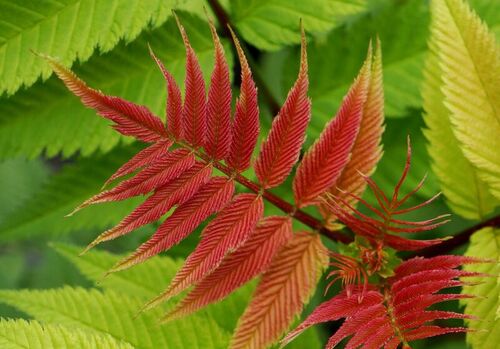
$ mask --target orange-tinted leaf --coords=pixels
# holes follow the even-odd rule
[[[185,238],[201,223],[212,214],[224,207],[231,198],[234,191],[234,185],[233,180],[222,177],[213,177],[210,181],[201,188],[190,200],[179,206],[171,216],[167,218],[152,237],[148,241],[144,243],[130,256],[117,263],[110,272],[126,269],[170,248]]]
[[[319,235],[306,232],[299,232],[283,247],[273,260],[269,268],[264,274],[247,309],[240,319],[231,343],[231,349],[254,349],[265,348],[277,340],[288,328],[296,316],[300,314],[304,305],[312,295],[323,270],[328,264],[328,252],[321,242]]]
[[[207,108],[207,136],[204,149],[209,156],[214,159],[222,159],[226,157],[229,151],[232,137],[231,112],[231,84],[229,76],[229,68],[227,64],[222,45],[220,41],[213,23],[209,21],[215,48],[215,64],[208,93]]]
[[[384,129],[383,125],[384,117],[384,100],[382,80],[382,64],[380,43],[377,41],[370,82],[367,99],[364,108],[359,131],[352,149],[350,159],[335,184],[329,190],[329,192],[344,199],[352,205],[356,205],[356,200],[344,192],[348,192],[361,197],[366,187],[366,181],[358,174],[360,172],[367,176],[371,176],[382,154],[381,137]],[[330,211],[326,209],[321,204],[321,211],[325,219],[329,224],[333,224],[336,218]],[[342,191],[338,190],[339,187]]]
[[[233,168],[240,172],[247,169],[250,165],[251,157],[257,142],[259,131],[259,113],[257,91],[248,62],[237,38],[231,29],[232,36],[237,51],[241,69],[241,78],[240,95],[236,103],[236,108],[234,117],[233,134],[229,155],[226,159],[227,163]]]
[[[245,242],[248,236],[254,229],[262,215],[263,211],[263,202],[262,197],[254,194],[240,194],[235,197],[231,203],[221,211],[218,215],[202,232],[202,238],[198,246],[187,259],[183,267],[179,270],[166,291],[149,303],[146,308],[150,308],[171,297],[176,295],[182,291],[203,278],[219,266],[226,254],[235,250]]]
[[[271,129],[267,138],[261,146],[261,150],[255,164],[255,172],[263,188],[269,188],[274,187],[282,183],[289,174],[293,166],[297,161],[299,156],[300,150],[305,138],[305,133],[310,117],[310,100],[307,95],[308,85],[308,72],[305,34],[302,32],[301,61],[298,77],[294,85],[290,91],[284,104],[279,113],[273,121]]]
[[[185,89],[185,93],[183,109],[182,124],[183,138],[187,140],[190,144],[196,147],[204,145],[206,133],[206,99],[205,84],[200,65],[195,53],[189,42],[187,35],[184,28],[180,23],[176,15],[175,17],[186,48],[186,66]]]
[[[358,133],[368,92],[370,77],[372,54],[370,49],[366,60],[360,72],[343,101],[335,118],[327,124],[320,137],[306,154],[298,167],[293,183],[295,201],[298,207],[303,207],[315,203],[317,198],[335,183],[349,160],[350,154]]]
[[[167,132],[161,120],[153,114],[144,106],[138,105],[120,98],[111,96],[107,96],[100,92],[89,87],[72,72],[50,57],[44,57],[50,64],[57,75],[74,94],[79,97],[84,105],[97,111],[101,116],[114,122],[113,128],[124,135],[133,136],[144,142],[155,142],[167,138]]]
[[[207,305],[223,298],[267,268],[270,263],[277,252],[286,242],[292,235],[290,217],[269,216],[263,219],[241,247],[226,257],[220,265],[209,275],[198,283],[195,287],[180,303],[173,311],[166,315],[164,320],[168,320],[182,316],[193,312]]]

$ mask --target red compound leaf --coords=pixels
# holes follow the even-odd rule
[[[87,247],[84,252],[102,242],[114,239],[118,237],[126,234],[141,226],[157,221],[160,217],[169,211],[174,205],[183,203],[191,198],[199,189],[204,184],[210,179],[212,168],[210,164],[197,163],[177,178],[169,182],[155,191],[154,193],[116,226],[104,232]]]
[[[50,57],[43,57],[48,61],[54,71],[65,84],[69,90],[79,97],[84,105],[97,111],[101,116],[114,122],[113,128],[124,135],[133,136],[142,141],[147,142],[155,142],[167,137],[167,132],[161,120],[153,114],[145,107],[122,99],[117,97],[107,96],[100,92],[89,87],[72,72]]]
[[[265,348],[277,340],[289,327],[295,318],[302,310],[304,304],[308,302],[314,291],[322,272],[328,263],[328,253],[317,234],[305,232],[294,233],[294,235],[275,257],[268,269],[264,274],[254,294],[251,302],[240,319],[237,328],[230,345],[231,349],[252,348]]]
[[[135,253],[116,264],[109,272],[115,272],[121,270],[126,269],[170,248],[185,238],[200,224],[212,214],[218,212],[221,208],[225,206],[232,196],[234,191],[234,185],[233,180],[222,177],[213,177],[210,181],[201,188],[190,200],[179,206],[173,214],[165,220],[152,237],[138,248]]]
[[[172,75],[166,69],[163,64],[155,55],[151,48],[149,46],[150,54],[157,64],[161,71],[167,83],[167,100],[166,107],[167,125],[167,129],[174,139],[181,140],[182,138],[182,99],[180,90]]]
[[[386,196],[372,179],[360,174],[372,190],[380,207],[376,208],[369,204],[357,195],[352,193],[344,192],[344,197],[327,195],[325,200],[330,210],[335,216],[355,233],[366,238],[375,246],[386,245],[395,249],[403,251],[417,250],[440,243],[444,239],[422,240],[412,240],[394,234],[409,234],[428,231],[448,222],[449,215],[441,215],[434,218],[422,221],[412,221],[397,219],[398,216],[418,209],[431,203],[438,195],[422,203],[412,207],[402,209],[401,206],[415,193],[420,189],[424,182],[425,178],[414,189],[399,200],[399,190],[406,177],[410,167],[411,157],[411,146],[408,138],[408,149],[406,163],[401,177],[396,185],[391,200]],[[361,212],[345,199],[346,195],[361,203],[373,214],[375,218]]]
[[[196,147],[203,146],[205,142],[206,131],[207,127],[206,122],[206,98],[205,83],[199,62],[193,49],[190,44],[189,40],[184,28],[180,23],[178,19],[174,14],[186,48],[186,67],[185,92],[182,121],[183,136],[192,146]]]
[[[354,287],[363,284],[363,290],[367,289],[368,276],[364,268],[354,258],[336,253],[330,253],[333,260],[330,265],[336,268],[327,275],[327,278],[335,277],[329,283],[325,291],[325,295],[328,290],[337,280],[341,280],[343,288],[345,289],[348,296],[352,294]],[[364,292],[361,292],[360,296],[363,297]]]
[[[245,170],[250,167],[250,163],[251,157],[257,143],[259,132],[259,112],[256,86],[253,80],[251,71],[244,53],[234,32],[230,29],[237,52],[241,68],[241,78],[240,95],[236,103],[236,108],[234,117],[233,134],[229,155],[226,159],[227,163],[234,169],[240,172]]]
[[[287,217],[270,216],[263,219],[251,234],[243,245],[234,252],[228,255],[219,266],[209,275],[200,281],[190,293],[180,302],[178,306],[164,317],[165,322],[191,313],[209,304],[219,300],[225,297],[242,285],[256,276],[267,268],[278,251],[292,236],[291,218]]]
[[[209,21],[215,48],[215,64],[208,93],[207,110],[207,136],[205,146],[205,151],[211,158],[219,160],[225,158],[229,152],[232,136],[231,113],[231,84],[229,76],[229,68],[226,61],[223,48],[213,23]]]
[[[104,191],[87,200],[74,211],[75,212],[89,205],[97,203],[122,200],[135,196],[145,194],[167,183],[181,174],[195,164],[195,159],[193,153],[186,149],[178,149],[159,158],[132,178],[124,181],[112,189]]]
[[[305,131],[310,119],[310,100],[307,95],[308,86],[307,65],[307,59],[305,35],[302,29],[301,61],[298,77],[294,85],[290,91],[284,104],[279,113],[273,121],[271,129],[267,138],[261,146],[261,150],[255,164],[255,172],[263,188],[267,189],[281,184],[289,174],[293,166],[297,161],[299,156],[300,150],[305,138]]]
[[[335,118],[327,124],[319,139],[306,154],[298,167],[293,183],[295,201],[298,207],[303,207],[315,203],[317,197],[326,191],[336,182],[347,163],[360,126],[362,115],[368,92],[370,79],[372,55],[370,47],[367,58],[358,76],[343,101]]]
[[[443,327],[432,325],[433,320],[472,318],[466,315],[448,311],[426,310],[430,306],[444,301],[467,297],[463,295],[442,292],[443,290],[465,284],[464,277],[478,276],[478,273],[468,273],[455,269],[461,265],[471,263],[478,263],[483,261],[459,256],[440,256],[427,259],[418,257],[405,261],[395,269],[395,275],[387,280],[387,284],[378,286],[370,285],[363,298],[353,297],[364,291],[361,287],[355,288],[352,297],[345,290],[338,295],[318,306],[309,317],[282,341],[285,345],[310,326],[320,323],[337,320],[344,318],[344,323],[340,328],[330,339],[326,348],[333,348],[348,337],[346,348],[396,348],[401,344],[408,347],[408,342],[416,340],[453,332],[466,332],[467,328],[457,327]]]
[[[261,217],[264,209],[262,197],[254,194],[238,194],[229,205],[222,210],[219,214],[202,232],[202,238],[198,246],[187,259],[184,265],[177,273],[171,282],[167,290],[146,305],[145,309],[151,308],[168,299],[176,295],[201,279],[210,273],[219,266],[226,254],[235,250],[241,246],[246,240],[249,234],[253,231]]]
[[[384,98],[382,80],[382,60],[380,44],[378,40],[373,61],[371,75],[367,98],[364,107],[358,134],[354,143],[349,160],[335,183],[328,191],[334,195],[342,198],[354,206],[358,201],[345,193],[348,192],[361,197],[366,187],[366,182],[358,173],[360,172],[369,177],[374,171],[376,166],[382,155],[381,138],[384,129],[383,125],[384,115]],[[329,225],[334,224],[336,218],[329,209],[321,205],[320,211]]]

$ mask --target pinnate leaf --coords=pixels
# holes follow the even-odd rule
[[[305,35],[303,32],[302,34],[301,57],[299,75],[278,115],[274,118],[271,129],[267,138],[261,146],[261,149],[255,163],[255,172],[259,181],[264,188],[270,188],[281,184],[289,174],[293,166],[298,159],[301,147],[305,138],[305,131],[310,118],[310,101],[307,95],[308,83],[307,68],[307,59]]]
[[[327,251],[321,242],[319,235],[306,232],[300,232],[295,234],[278,253],[267,270],[254,293],[252,301],[241,318],[231,343],[231,348],[264,348],[276,341],[284,331],[288,329],[295,317],[299,314],[314,292],[318,281],[329,260]]]

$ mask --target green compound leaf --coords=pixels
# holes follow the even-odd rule
[[[152,311],[134,318],[143,301],[138,298],[110,291],[103,293],[94,289],[88,290],[80,288],[65,287],[57,290],[29,291],[0,291],[0,297],[1,301],[22,310],[40,321],[70,326],[100,334],[108,334],[115,338],[131,345],[136,349],[149,348],[190,348],[219,349],[226,348],[230,336],[225,332],[211,319],[194,316],[161,326],[157,322],[162,312]]]
[[[104,119],[96,116],[94,111],[82,107],[80,101],[68,92],[62,83],[54,77],[43,83],[39,82],[29,89],[9,98],[0,96],[0,159],[17,155],[32,157],[39,156],[45,149],[45,154],[50,157],[62,152],[62,157],[68,157],[78,151],[85,157],[97,150],[108,151],[122,141],[130,143],[132,139],[122,137],[113,130]],[[131,45],[120,44],[111,52],[102,56],[94,56],[85,64],[76,68],[75,72],[92,86],[98,87],[107,93],[117,95],[137,103],[148,106],[153,112],[163,117],[164,113],[166,90],[164,79],[148,52],[148,42],[175,77],[180,80],[184,73],[185,50],[174,20],[170,19],[158,29],[142,34]],[[210,71],[213,63],[213,46],[207,23],[194,16],[179,12],[178,14],[191,38],[192,44],[198,55],[203,71]]]
[[[314,0],[310,1],[294,0],[237,0],[231,2],[231,18],[244,39],[260,49],[269,50],[276,50],[287,45],[300,43],[299,19],[303,21],[305,29],[309,32],[325,32],[348,21],[351,17],[367,11],[367,0]]]
[[[41,75],[45,80],[52,72],[46,64],[35,57],[30,51],[42,52],[49,55],[59,57],[63,63],[69,65],[77,59],[81,62],[87,61],[97,48],[102,52],[108,52],[122,40],[128,42],[134,40],[143,29],[158,27],[168,19],[173,8],[183,8],[185,0],[131,0],[127,1],[91,0],[25,1],[5,1],[0,4],[0,71],[0,96],[5,91],[11,95],[22,86],[31,86]]]
[[[490,276],[467,280],[471,282],[478,282],[478,285],[468,286],[464,287],[462,293],[477,296],[476,298],[463,301],[465,305],[465,313],[471,315],[476,316],[479,320],[472,320],[468,322],[468,327],[474,331],[467,334],[467,341],[474,349],[493,348],[497,346],[500,333],[500,319],[497,315],[500,304],[500,229],[488,228],[483,228],[475,233],[471,238],[471,242],[466,254],[468,256],[491,259],[492,263],[476,264],[467,266],[465,270],[489,274]]]
[[[133,349],[133,346],[107,335],[102,335],[73,328],[66,327],[58,325],[45,324],[41,324],[35,321],[15,320],[0,320],[0,347],[4,349],[22,349],[26,348],[33,349],[48,349],[61,348],[84,349],[99,349],[103,348],[110,349]]]

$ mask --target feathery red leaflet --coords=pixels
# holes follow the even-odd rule
[[[257,95],[257,89],[253,80],[251,71],[242,48],[233,30],[229,27],[239,60],[241,68],[241,78],[240,95],[236,102],[233,127],[233,135],[229,155],[225,160],[231,167],[240,172],[245,170],[250,166],[251,156],[256,145],[259,133],[259,111]]]
[[[194,147],[199,147],[204,145],[206,134],[206,100],[205,83],[199,62],[193,49],[190,44],[189,40],[184,28],[175,14],[174,15],[186,49],[186,64],[185,93],[181,125],[182,125],[183,138]]]
[[[232,138],[231,111],[231,84],[229,76],[229,68],[226,61],[223,48],[213,23],[209,19],[209,23],[215,48],[215,64],[211,78],[207,102],[207,134],[204,150],[211,158],[219,160],[225,158],[229,152]]]
[[[301,56],[300,67],[298,77],[294,85],[290,91],[283,106],[273,121],[270,131],[266,140],[262,143],[260,152],[255,163],[255,172],[263,188],[272,188],[282,183],[289,174],[292,169],[293,165],[297,162],[301,147],[305,139],[305,131],[310,119],[310,100],[307,95],[308,85],[308,70],[305,34],[302,27]]]
[[[150,54],[157,64],[167,83],[167,91],[166,114],[166,123],[168,132],[172,135],[175,140],[182,140],[182,98],[180,90],[174,78],[168,70],[164,66],[162,62],[158,59],[151,48],[149,47]]]

